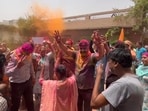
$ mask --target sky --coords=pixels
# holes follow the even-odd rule
[[[63,13],[64,18],[65,17],[68,17],[78,15],[88,14],[93,13],[105,11],[110,11],[114,9],[122,9],[127,8],[134,5],[132,1],[130,0],[0,0],[0,21],[7,20],[12,20],[17,19],[21,17],[23,17],[24,18],[31,8],[34,3],[37,3],[43,7],[46,7],[51,9],[54,10],[60,9]]]

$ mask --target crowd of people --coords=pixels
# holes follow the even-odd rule
[[[57,31],[54,32],[54,39],[52,42],[49,40],[44,40],[42,44],[36,44],[31,41],[26,42],[17,48],[11,51],[4,43],[0,43],[0,111],[18,111],[23,107],[28,111],[91,111],[95,109],[98,111],[143,111],[148,110],[148,89],[148,52],[147,45],[143,46],[142,42],[138,42],[134,45],[131,41],[127,40],[123,41],[118,41],[114,44],[110,44],[106,37],[100,35],[97,29],[92,34],[89,40],[84,39],[80,40],[76,49],[74,46],[74,41],[71,39],[63,40],[59,32]],[[10,80],[4,79],[6,78]]]

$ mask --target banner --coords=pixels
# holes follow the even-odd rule
[[[44,37],[32,37],[32,40],[34,44],[42,44],[44,39]]]

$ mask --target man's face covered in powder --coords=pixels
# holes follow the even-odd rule
[[[84,47],[80,46],[79,48],[81,56],[86,56],[89,50],[89,48],[88,47]]]

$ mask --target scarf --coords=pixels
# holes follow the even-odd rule
[[[77,98],[78,96],[77,87],[74,75],[68,78],[64,81],[50,80],[44,80],[42,84],[42,91],[41,102],[40,111],[77,111]]]
[[[136,75],[141,76],[148,76],[148,66],[140,65],[136,70]]]
[[[92,52],[88,52],[87,56],[84,58],[83,59],[80,53],[78,53],[76,62],[77,66],[77,70],[80,71],[84,68],[90,59],[91,53]]]

